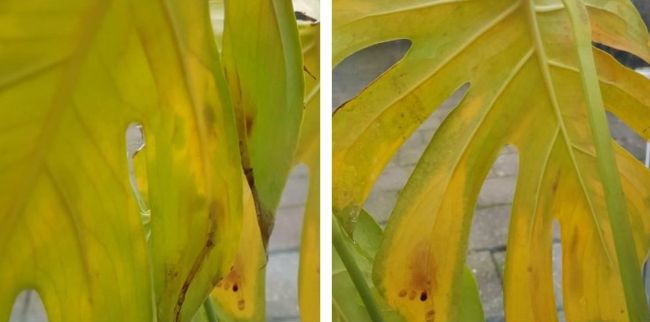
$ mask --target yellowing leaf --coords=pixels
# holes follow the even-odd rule
[[[374,266],[375,282],[388,302],[410,321],[457,321],[461,315],[460,297],[469,228],[480,188],[500,149],[508,143],[518,147],[520,167],[509,234],[505,292],[506,319],[514,321],[557,321],[551,271],[551,223],[555,219],[560,222],[563,244],[564,304],[567,320],[588,321],[646,321],[649,317],[645,305],[639,268],[650,248],[650,220],[644,215],[650,207],[650,172],[617,145],[612,153],[600,138],[608,134],[604,119],[598,100],[647,140],[650,136],[650,82],[615,62],[611,57],[592,47],[587,31],[591,23],[591,39],[650,60],[648,31],[628,1],[567,0],[572,14],[557,0],[523,1],[506,0],[484,1],[334,1],[334,58],[336,62],[369,45],[396,39],[408,39],[413,43],[405,57],[351,101],[335,112],[333,124],[333,209],[349,231],[353,229],[359,211],[381,171],[405,139],[456,89],[469,82],[467,94],[438,130],[399,197]],[[410,299],[409,293],[426,294],[424,301]],[[616,195],[619,179],[625,196]],[[618,171],[614,178],[606,177],[610,168]]]
[[[309,190],[305,207],[301,240],[299,282],[299,298],[301,321],[320,321],[320,315],[320,165],[320,106],[319,102],[320,94],[320,24],[311,24],[300,26],[301,43],[303,52],[305,88],[305,110],[300,130],[300,136],[294,163],[303,163],[309,168]]]
[[[216,281],[226,274],[234,257],[241,227],[241,173],[234,118],[209,25],[207,3],[139,1],[43,1],[37,3],[4,0],[0,20],[0,210],[0,253],[5,264],[0,265],[0,320],[7,320],[14,297],[22,288],[36,288],[43,300],[50,321],[189,321]],[[146,159],[147,195],[151,213],[151,238],[148,246],[129,182],[126,155],[125,129],[133,122],[141,123],[148,143],[138,157]]]
[[[265,295],[264,288],[265,278],[266,254],[259,230],[253,197],[246,184],[244,195],[243,229],[238,252],[233,265],[224,279],[218,282],[212,293],[213,299],[217,307],[219,321],[265,321]]]
[[[375,287],[372,286],[372,265],[383,235],[382,230],[368,213],[362,210],[358,218],[358,222],[352,236],[343,232],[337,220],[333,220],[333,241],[332,286],[333,302],[332,314],[335,321],[357,321],[361,322],[368,321],[403,321],[403,319],[382,300]]]
[[[295,19],[290,0],[226,1],[225,6],[224,47],[223,52],[224,66],[237,116],[243,167],[257,204],[260,228],[265,245],[272,230],[274,215],[290,169],[292,165],[303,111],[303,83],[301,49]]]

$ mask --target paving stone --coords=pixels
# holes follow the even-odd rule
[[[467,264],[473,273],[479,286],[480,292],[480,296],[485,316],[488,320],[490,318],[501,317],[504,315],[503,310],[503,291],[500,280],[499,281],[497,270],[492,259],[490,252],[486,251],[482,251],[480,252],[471,252],[467,257]]]
[[[514,177],[517,175],[518,167],[518,157],[517,153],[513,153],[508,150],[504,149],[495,161],[487,178],[504,177]]]
[[[32,290],[27,290],[20,293],[16,298],[10,317],[10,322],[46,322],[48,321],[45,309],[38,293]]]
[[[505,274],[505,272],[506,251],[495,251],[491,253],[492,256],[497,269],[498,277],[501,282],[502,286],[506,278],[504,278]]]
[[[643,160],[645,157],[645,153],[646,145],[644,140],[630,128],[624,123],[617,118],[613,114],[609,113],[607,114],[611,133],[613,138],[622,146],[627,150],[639,160]]]
[[[495,177],[491,178],[487,178],[482,187],[478,200],[478,206],[479,208],[497,205],[511,204],[513,199],[516,182],[516,178],[512,177]]]
[[[398,197],[399,191],[378,191],[378,192],[371,194],[367,201],[366,200],[365,208],[375,219],[377,222],[382,223],[387,221],[394,207]]]
[[[554,243],[552,248],[553,282],[554,293],[556,304],[559,308],[563,308],[562,280],[562,251],[560,243]]]
[[[375,183],[373,188],[373,192],[386,191],[397,191],[402,190],[412,172],[413,168],[411,167],[397,166],[390,163],[384,170],[380,176]]]
[[[279,207],[293,207],[300,206],[304,204],[306,200],[308,192],[308,177],[302,174],[300,171],[296,172],[292,172],[290,175],[283,191]]]
[[[334,108],[338,107],[356,95],[372,81],[389,68],[403,56],[410,45],[408,41],[399,40],[396,41],[378,44],[364,49],[358,53],[347,58],[336,66],[333,71],[333,83],[332,85],[333,97],[332,103]],[[367,58],[372,57],[372,59]]]
[[[290,318],[271,319],[268,319],[269,322],[300,322],[300,318],[298,317],[292,317]]]
[[[269,241],[269,249],[271,252],[278,251],[284,251],[294,249],[298,249],[300,245],[304,212],[304,207],[291,207],[279,209],[276,215],[276,219],[273,232]]]
[[[470,250],[485,249],[492,249],[504,246],[507,242],[508,233],[511,209],[511,205],[497,206],[477,209],[474,216],[470,233],[469,246]]]
[[[505,322],[505,320],[503,316],[498,316],[500,317],[491,317],[486,319],[486,322]]]
[[[297,290],[298,284],[297,280],[298,276],[299,254],[295,252],[287,253],[274,253],[270,255],[267,265],[266,292],[266,310],[268,319],[279,319],[298,316],[298,307]]]
[[[405,141],[398,151],[396,155],[398,165],[403,166],[412,166],[416,165],[423,153],[426,148],[427,144],[423,142],[419,132],[416,131]]]

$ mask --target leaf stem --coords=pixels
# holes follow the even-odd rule
[[[622,187],[613,149],[602,97],[598,81],[598,76],[592,50],[592,43],[589,17],[584,4],[581,0],[562,0],[570,18],[576,45],[583,91],[587,105],[587,111],[596,152],[596,159],[599,173],[603,186],[607,209],[611,225],[616,255],[626,301],[629,320],[633,322],[650,321],[650,314],[644,300],[645,295],[641,278],[640,264],[637,258],[635,246],[629,221]]]
[[[208,296],[204,302],[203,305],[207,319],[210,322],[218,322],[216,310],[216,308],[213,301],[211,296]]]
[[[336,250],[348,272],[365,305],[368,312],[373,322],[383,322],[383,318],[380,312],[378,303],[376,302],[363,274],[357,264],[352,253],[353,252],[345,241],[342,229],[335,216],[332,216],[332,230],[333,234],[332,238],[333,244]]]

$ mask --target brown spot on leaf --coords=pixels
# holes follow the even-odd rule
[[[246,114],[245,117],[245,127],[246,135],[247,137],[251,137],[254,121],[253,116],[249,114]]]
[[[240,299],[237,304],[238,309],[240,310],[244,310],[245,308],[245,300],[241,299]]]
[[[433,322],[435,319],[435,310],[432,309],[432,310],[427,311],[425,316],[425,320],[428,322]]]
[[[405,297],[407,295],[407,291],[405,290],[401,290],[398,295],[400,297]]]
[[[425,302],[428,298],[428,295],[426,291],[423,291],[420,295],[420,300],[421,302]]]
[[[303,66],[303,71],[309,75],[312,79],[317,80],[317,79],[309,70],[306,66]]]
[[[208,231],[204,245],[199,254],[195,259],[189,272],[184,281],[179,293],[176,304],[174,308],[175,320],[177,322],[181,322],[181,310],[188,290],[192,282],[201,268],[207,257],[214,245],[214,241],[216,230],[217,215],[218,205],[213,201],[208,210]]]
[[[409,294],[409,300],[414,300],[416,296],[416,294],[415,290],[411,290]]]

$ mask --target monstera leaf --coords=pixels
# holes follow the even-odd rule
[[[236,251],[241,229],[241,172],[234,112],[231,108],[209,22],[206,2],[144,1],[77,1],[3,2],[0,24],[0,252],[3,262],[0,269],[0,320],[7,321],[15,296],[24,288],[35,288],[41,295],[50,321],[188,321],[215,283],[227,273]],[[137,157],[145,159],[146,173],[146,199],[151,215],[151,237],[147,245],[138,207],[131,192],[126,156],[125,130],[132,121],[140,123],[146,137],[146,146]]]
[[[320,23],[300,25],[299,28],[304,62],[303,73],[305,84],[304,110],[299,139],[294,161],[296,164],[301,163],[305,164],[309,170],[309,189],[305,209],[301,241],[299,277],[299,300],[301,321],[319,321],[320,317],[320,198],[320,47]]]
[[[332,289],[333,295],[333,321],[405,321],[399,314],[386,305],[372,285],[372,265],[381,242],[383,233],[371,215],[363,209],[357,219],[352,238],[345,234],[337,221],[333,221],[333,230],[334,236]],[[470,270],[466,267],[462,277],[460,295],[463,307],[458,320],[463,322],[484,321],[483,313],[480,301],[478,286]],[[414,298],[422,295],[415,292],[404,295]]]
[[[266,254],[257,221],[255,203],[251,192],[246,183],[244,197],[244,213],[242,234],[238,252],[235,261],[228,274],[224,279],[218,282],[212,293],[213,298],[217,308],[218,316],[220,321],[264,321],[264,293]]]
[[[287,65],[291,64],[300,67],[300,63],[304,61],[302,68],[304,87],[304,112],[299,129],[298,142],[291,166],[302,162],[310,168],[310,183],[301,244],[300,283],[300,300],[302,321],[315,321],[319,320],[319,283],[315,282],[319,280],[319,110],[319,24],[300,24],[298,28],[302,51],[303,61],[284,61]],[[236,261],[226,279],[218,284],[212,294],[220,319],[226,321],[265,321],[264,305],[266,252],[260,234],[260,227],[268,228],[269,222],[260,226],[257,218],[250,219],[245,212],[244,231]],[[224,15],[222,1],[212,1],[212,18],[218,23],[214,27],[217,43],[221,42],[221,28],[218,22]],[[244,14],[243,8],[226,12],[225,21],[232,19],[242,19]],[[271,93],[278,83],[274,81],[257,84],[256,90],[265,90]],[[291,25],[285,19],[296,19],[292,16],[277,16],[274,23]],[[242,111],[250,106],[244,105],[245,101],[240,101],[237,107]],[[257,42],[266,43],[265,35],[258,35]],[[245,207],[255,200],[251,199],[245,202]],[[264,105],[259,108],[270,108],[274,106]],[[267,144],[275,144],[279,142],[267,141]],[[264,28],[273,28],[271,23]],[[281,175],[286,181],[286,173]],[[251,50],[247,46],[243,50]],[[267,122],[261,118],[259,122]],[[292,50],[291,46],[285,50]]]
[[[238,123],[242,164],[255,198],[262,236],[265,246],[268,241],[273,225],[274,215],[290,170],[293,163],[294,152],[297,144],[303,108],[303,92],[304,88],[301,50],[298,32],[291,1],[285,0],[275,1],[266,0],[262,1],[226,1],[223,42],[223,58],[226,77],[229,83]]]
[[[468,83],[469,91],[437,131],[405,187],[393,211],[373,267],[374,281],[387,303],[410,321],[458,321],[463,309],[461,294],[468,235],[480,186],[503,145],[514,144],[520,155],[519,177],[512,210],[505,275],[505,319],[512,321],[557,321],[552,285],[551,260],[552,220],[560,221],[562,243],[564,307],[568,321],[649,321],[639,270],[650,248],[650,172],[609,137],[603,106],[622,120],[645,139],[650,139],[650,82],[592,46],[592,41],[623,50],[650,61],[650,44],[647,30],[629,0],[546,0],[444,1],[334,0],[334,63],[367,46],[394,39],[409,39],[412,45],[403,59],[335,113],[333,123],[333,210],[348,232],[353,232],[361,208],[380,172],[406,138],[455,90]],[[422,296],[407,296],[413,292]]]

